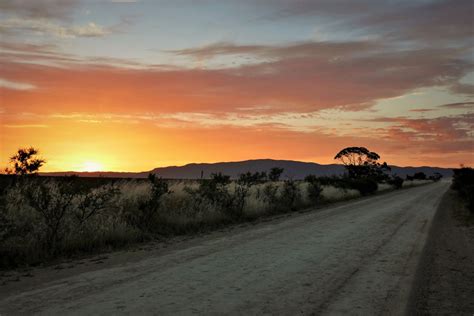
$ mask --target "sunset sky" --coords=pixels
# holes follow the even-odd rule
[[[90,170],[143,171],[162,166],[201,162],[234,161],[261,158],[283,159],[330,163],[337,152],[346,146],[364,146],[379,153],[383,161],[397,165],[457,167],[461,163],[474,166],[474,3],[470,0],[433,1],[327,0],[316,1],[292,0],[185,1],[117,0],[113,1],[1,0],[0,5],[0,167],[7,167],[8,159],[19,147],[35,146],[47,161],[42,171]]]

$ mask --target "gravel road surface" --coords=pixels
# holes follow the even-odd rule
[[[40,277],[26,285],[0,286],[0,315],[39,313],[48,315],[137,314],[240,314],[244,315],[257,314],[287,315],[304,314],[328,315],[349,314],[355,315],[404,314],[416,269],[432,219],[442,196],[448,188],[449,182],[442,182],[340,204],[278,220],[261,223],[244,228],[231,229],[224,234],[212,234],[186,246],[172,247],[162,253],[145,256],[139,260],[124,261],[114,265],[76,272],[72,269],[69,274],[50,272],[50,278]]]

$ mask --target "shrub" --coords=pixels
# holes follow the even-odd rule
[[[460,196],[467,202],[467,205],[471,213],[474,213],[474,169],[466,167],[464,167],[457,169],[453,169],[454,174],[453,177],[453,181],[452,188],[457,191]]]
[[[403,182],[404,182],[403,178],[402,178],[398,176],[395,176],[393,177],[386,182],[391,185],[396,189],[401,189],[403,186]]]
[[[235,218],[241,216],[245,198],[248,192],[247,188],[241,185],[235,188],[233,196],[231,195],[227,187],[230,183],[230,176],[223,175],[220,173],[212,174],[210,179],[201,180],[198,188],[195,189],[188,187],[184,190],[191,195],[193,207],[197,212],[201,212],[207,208],[214,208]]]
[[[47,249],[51,252],[59,251],[58,250],[66,232],[67,227],[64,225],[68,211],[70,210],[74,196],[69,183],[64,183],[60,184],[56,181],[50,180],[45,182],[35,181],[31,181],[23,186],[20,190],[25,203],[36,211],[45,227],[45,242]]]
[[[239,175],[238,183],[249,186],[258,184],[263,183],[267,181],[267,176],[266,172],[256,172],[254,173],[248,172]],[[277,176],[274,173],[273,177]]]
[[[159,224],[158,212],[161,205],[161,200],[164,195],[169,193],[168,184],[167,182],[160,178],[156,178],[155,174],[150,174],[148,178],[151,186],[150,189],[150,193],[147,198],[138,203],[138,208],[131,211],[125,211],[125,219],[128,223],[144,232],[158,232]]]
[[[262,193],[262,198],[263,202],[267,204],[269,206],[270,210],[275,211],[278,203],[278,190],[279,188],[277,184],[271,183],[269,183],[264,186]]]
[[[82,228],[86,222],[92,219],[97,216],[107,208],[110,204],[112,200],[118,193],[118,189],[116,186],[108,184],[91,190],[90,192],[76,196],[74,201],[75,203],[72,213],[77,223],[78,227]]]
[[[275,167],[271,169],[268,176],[268,179],[273,182],[279,181],[280,178],[283,172],[284,172],[284,168]]]
[[[279,200],[281,205],[282,206],[291,210],[291,211],[295,211],[296,209],[297,202],[298,202],[301,196],[295,181],[293,180],[284,180],[281,195]]]
[[[413,179],[416,180],[426,180],[427,178],[426,174],[423,172],[417,172],[413,175]]]
[[[378,183],[374,180],[370,178],[360,178],[356,179],[347,179],[345,180],[349,188],[352,189],[358,190],[362,196],[364,196],[372,194],[376,192],[378,188]]]
[[[317,179],[321,185],[327,186],[342,187],[343,187],[342,183],[343,181],[340,177],[334,176],[328,177],[330,176],[323,176],[321,177],[317,177]],[[305,178],[305,181],[309,181],[306,179],[316,178],[316,176],[312,175],[310,175]]]
[[[268,178],[266,172],[256,172],[254,173],[248,172],[246,173],[240,174],[236,184],[234,190],[232,197],[232,204],[228,206],[232,216],[235,218],[240,218],[243,216],[246,199],[247,199],[249,194],[250,188],[254,186],[257,187],[256,195],[256,199],[260,199],[260,189],[258,186],[266,182]],[[283,169],[273,168],[270,174],[270,178],[274,179],[278,179]]]
[[[323,190],[319,182],[317,177],[313,175],[308,175],[310,176],[305,177],[305,182],[309,183],[308,184],[307,190],[308,192],[308,196],[312,204],[319,202],[320,197]]]

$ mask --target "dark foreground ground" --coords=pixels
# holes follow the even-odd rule
[[[412,300],[407,314],[414,315],[474,315],[474,219],[468,213],[454,191],[450,190],[444,195],[437,213],[434,218],[427,242],[420,263],[413,291]]]

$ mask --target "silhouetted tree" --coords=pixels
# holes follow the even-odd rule
[[[348,147],[341,150],[334,158],[340,160],[344,165],[349,166],[358,166],[363,165],[374,164],[381,157],[377,153],[369,151],[366,147]]]
[[[341,150],[334,158],[341,161],[345,166],[348,172],[349,177],[353,178],[366,177],[370,176],[382,180],[387,177],[384,171],[390,171],[391,169],[386,162],[381,164],[377,162],[381,157],[376,153],[371,151],[364,147],[348,147]]]
[[[274,167],[273,169],[272,167],[269,173],[268,177],[270,181],[279,181],[279,180],[281,176],[284,171],[284,168]]]
[[[9,168],[5,169],[6,173],[11,174],[23,175],[30,174],[34,174],[38,172],[39,168],[43,166],[46,161],[37,157],[38,153],[38,150],[32,147],[28,148],[20,148],[15,155],[10,157],[10,161],[12,165],[11,169]]]

